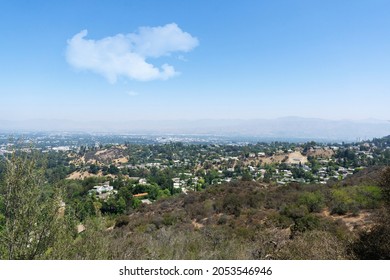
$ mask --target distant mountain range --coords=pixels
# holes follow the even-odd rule
[[[232,120],[182,120],[138,121],[117,122],[103,121],[95,121],[91,122],[83,121],[55,120],[0,121],[0,131],[5,132],[36,131],[56,131],[79,132],[97,132],[120,133],[147,134],[180,134],[203,135],[232,136],[244,136],[275,139],[308,139],[341,140],[352,141],[364,139],[368,139],[390,135],[390,122],[381,120],[370,119],[366,120],[329,120],[314,118],[290,117],[272,119]]]

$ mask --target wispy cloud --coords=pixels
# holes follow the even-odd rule
[[[156,58],[169,55],[175,52],[188,52],[195,48],[199,43],[198,39],[183,31],[174,23],[163,26],[153,27],[140,27],[136,33],[120,34],[110,37],[106,37],[99,40],[86,39],[88,32],[84,30],[78,33],[68,40],[66,56],[68,63],[77,69],[89,70],[102,75],[111,83],[115,83],[120,76],[135,80],[144,81],[157,80],[155,79],[165,80],[179,74],[172,65],[164,64],[160,67],[154,65],[146,61],[149,58]]]
[[[185,62],[189,61],[182,55],[178,55],[178,57],[177,58],[182,61]]]

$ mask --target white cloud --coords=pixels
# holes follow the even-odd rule
[[[146,81],[159,79],[164,80],[168,79],[178,74],[172,65],[167,64],[163,64],[160,68],[146,61],[147,58],[155,58],[169,55],[174,52],[189,52],[198,45],[198,39],[183,31],[174,23],[163,26],[155,27],[140,27],[137,33],[124,34],[120,34],[98,40],[85,39],[88,33],[84,30],[73,36],[68,42],[66,56],[68,63],[77,69],[90,70],[102,75],[107,78],[109,82],[115,83],[119,76],[141,81]]]
[[[190,35],[189,33],[184,32],[174,23],[168,24],[162,27],[141,27],[138,34],[129,34],[129,39],[133,42],[135,47],[135,51],[141,55],[148,57],[159,57],[164,55],[168,55],[173,52],[178,51],[187,52],[191,50],[198,45],[198,40]]]

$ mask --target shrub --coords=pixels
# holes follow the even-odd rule
[[[172,214],[168,213],[167,213],[163,215],[163,219],[162,223],[166,226],[170,226],[174,224],[175,224],[177,219]]]
[[[295,220],[296,219],[303,217],[308,214],[308,210],[306,206],[304,205],[291,204],[284,207],[284,209],[282,209],[281,214],[286,216]]]
[[[246,198],[247,203],[249,207],[254,208],[259,208],[263,204],[265,196],[264,193],[257,191],[256,191],[252,193],[248,193],[247,197]]]
[[[359,238],[351,247],[352,251],[358,259],[371,260],[390,260],[390,215],[385,210],[378,216],[377,223],[379,223],[369,231],[365,231],[360,233]]]
[[[128,225],[130,222],[130,218],[126,215],[120,215],[122,216],[118,216],[115,221],[115,227],[118,228]]]
[[[227,214],[231,214],[237,217],[239,217],[241,213],[241,202],[238,197],[234,194],[229,194],[227,195],[226,195],[223,201],[223,208],[226,212]]]
[[[333,213],[342,215],[348,212],[352,212],[356,214],[362,209],[371,209],[378,208],[382,197],[380,188],[375,186],[349,186],[337,189],[336,189],[331,192],[331,199],[330,204],[331,212]]]
[[[291,218],[285,215],[281,215],[280,213],[273,213],[269,215],[267,219],[267,225],[271,225],[276,227],[284,229],[290,227],[295,222]]]
[[[345,215],[350,209],[350,205],[354,202],[353,201],[346,191],[341,189],[337,189],[333,191],[332,191],[331,212],[333,214]]]
[[[226,215],[222,214],[219,218],[217,222],[219,225],[223,225],[227,223],[228,219]]]
[[[299,204],[305,205],[308,208],[309,212],[320,212],[323,208],[325,204],[324,203],[324,197],[322,193],[318,191],[314,192],[304,192],[299,198]]]
[[[318,229],[320,225],[320,219],[317,217],[311,214],[309,214],[295,220],[295,223],[292,229],[293,232],[304,232],[310,230]]]
[[[340,241],[334,236],[328,232],[324,231],[313,230],[305,232],[301,235],[291,240],[284,246],[280,250],[277,255],[277,259],[302,260],[332,260],[347,259],[351,257],[347,252],[347,247],[344,242]]]
[[[379,207],[382,196],[381,190],[379,187],[375,186],[358,186],[356,190],[356,197],[355,199],[357,203],[358,203],[360,208],[371,209],[377,208]]]

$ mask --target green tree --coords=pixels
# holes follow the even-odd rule
[[[91,164],[89,168],[89,172],[95,174],[97,174],[99,170],[99,167],[97,165],[93,164]]]
[[[60,231],[61,213],[61,199],[59,193],[55,192],[51,194],[44,193],[42,187],[44,183],[43,170],[36,167],[37,157],[34,155],[32,159],[28,159],[26,155],[17,156],[13,155],[7,162],[3,185],[1,191],[3,198],[2,216],[4,216],[3,229],[0,234],[0,251],[2,259],[38,259],[43,258],[48,249],[53,246]]]

